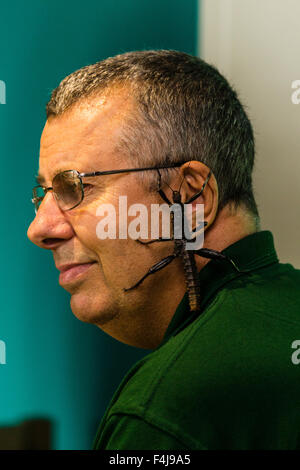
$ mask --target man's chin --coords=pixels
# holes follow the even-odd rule
[[[98,299],[92,298],[86,294],[79,292],[71,295],[70,306],[73,313],[77,319],[84,322],[93,324],[102,325],[112,320],[116,316],[118,311],[107,299],[106,303],[104,298]]]

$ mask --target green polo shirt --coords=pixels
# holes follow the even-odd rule
[[[161,344],[131,368],[115,393],[101,423],[93,444],[94,449],[134,450],[251,449],[300,449],[300,272],[290,264],[279,263],[274,246],[273,236],[270,231],[260,231],[245,237],[223,250],[244,273],[238,273],[230,262],[210,260],[200,272],[202,308],[199,315],[190,313],[187,295],[183,298],[170,323]]]

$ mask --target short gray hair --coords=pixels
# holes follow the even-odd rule
[[[195,160],[201,161],[211,169],[217,181],[219,190],[219,211],[230,202],[237,207],[242,204],[258,223],[259,217],[252,186],[252,174],[254,162],[255,148],[252,126],[236,92],[214,66],[208,64],[199,58],[181,52],[169,50],[149,50],[124,53],[84,67],[67,76],[53,92],[46,108],[48,118],[60,115],[80,101],[99,94],[106,89],[118,86],[129,88],[137,105],[135,113],[129,116],[116,150],[124,151],[132,163],[139,167],[148,166],[160,166],[175,162]],[[151,190],[157,186],[157,172],[151,172],[151,178],[146,180]],[[166,169],[166,177],[170,176]]]

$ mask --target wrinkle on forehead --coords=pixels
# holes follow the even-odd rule
[[[96,128],[100,127],[103,122],[111,119],[117,120],[121,123],[130,112],[134,112],[134,101],[130,95],[129,90],[122,88],[120,89],[108,90],[103,92],[99,95],[95,95],[81,100],[73,105],[70,109],[65,111],[62,115],[56,116],[50,116],[45,125],[41,140],[41,145],[45,148],[51,146],[52,142],[47,132],[50,127],[55,129],[57,133],[63,126],[63,132],[73,131],[74,126],[78,126],[76,131],[80,133],[81,137],[85,137],[92,133]]]
[[[130,95],[128,90],[122,89],[107,93],[103,93],[99,96],[94,96],[79,102],[60,116],[50,117],[47,121],[44,128],[41,139],[40,158],[40,171],[45,177],[50,175],[44,175],[44,172],[53,171],[55,166],[60,165],[65,161],[67,163],[78,160],[83,155],[88,154],[91,160],[99,147],[99,155],[112,153],[122,131],[122,126],[127,116],[133,113],[135,108],[134,101]]]

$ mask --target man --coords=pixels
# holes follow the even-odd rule
[[[271,231],[260,231],[259,216],[253,193],[251,176],[254,162],[254,140],[250,122],[235,92],[217,70],[199,59],[177,51],[141,51],[123,54],[83,68],[66,77],[53,92],[47,107],[47,120],[41,139],[38,188],[33,192],[37,215],[28,229],[28,238],[42,248],[52,250],[56,267],[61,271],[58,283],[71,294],[71,311],[82,321],[93,323],[111,336],[128,345],[154,350],[131,369],[118,388],[103,419],[94,442],[94,449],[300,449],[300,368],[297,349],[300,338],[300,271],[278,261]],[[99,237],[99,222],[104,214],[103,208],[114,207],[117,234],[124,216],[119,199],[126,196],[127,207],[138,203],[149,209],[155,204],[173,200],[179,193],[182,203],[192,207],[193,230],[196,226],[196,204],[203,205],[205,223],[203,248],[222,254],[216,260],[193,254],[198,274],[188,281],[197,287],[200,304],[193,311],[186,288],[187,267],[183,268],[183,256],[174,256],[174,240],[145,244],[152,237],[141,235],[138,240],[128,236]],[[146,276],[152,266],[162,268]],[[163,267],[159,262],[163,259],[170,261]]]

